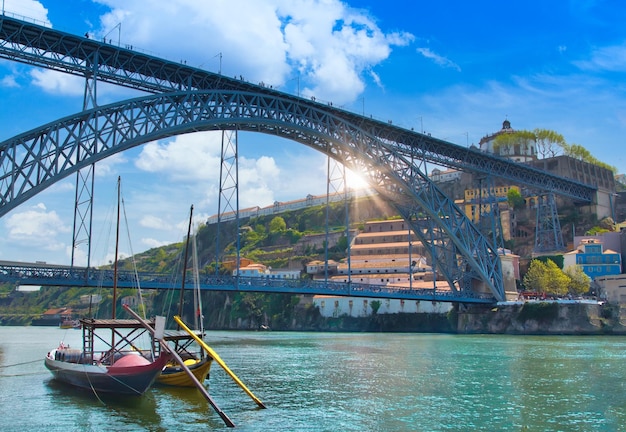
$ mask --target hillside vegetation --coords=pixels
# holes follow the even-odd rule
[[[334,234],[329,249],[329,258],[338,261],[345,257],[347,246],[345,233],[346,209],[344,203],[333,203],[327,210],[326,206],[318,206],[240,221],[239,231],[240,256],[276,269],[283,268],[303,270],[308,262],[325,258],[324,242],[328,216],[329,231]],[[206,327],[216,329],[241,328],[259,328],[262,324],[277,329],[315,328],[319,323],[319,314],[307,299],[292,295],[247,293],[203,292],[202,300]],[[16,291],[14,286],[0,284],[0,319],[3,324],[26,325],[50,308],[70,307],[80,316],[110,316],[112,296],[111,290],[57,287],[42,287],[39,292],[24,293]],[[216,274],[215,261],[222,263],[235,260],[238,227],[234,220],[220,224],[202,225],[197,234],[199,273],[204,274]],[[139,271],[157,272],[171,275],[173,281],[181,279],[183,250],[185,243],[181,242],[148,250],[133,257]],[[367,220],[396,218],[392,209],[375,198],[363,198],[350,203],[351,230],[360,229]],[[609,229],[590,215],[581,214],[576,207],[560,209],[564,238],[572,238],[571,227],[588,232],[601,232]],[[147,316],[158,314],[170,316],[178,311],[178,289],[158,292],[144,292]],[[533,238],[511,240],[505,245],[522,258],[522,275],[527,270],[533,245]],[[517,211],[518,224],[534,229],[533,218],[528,209]],[[99,294],[104,300],[91,308],[81,302],[80,297],[87,294]],[[191,322],[193,315],[193,301],[190,293],[186,297],[183,319]],[[120,261],[120,267],[132,271],[133,265],[131,258]],[[117,298],[135,295],[134,290],[122,290]],[[319,236],[318,242],[302,242],[314,234]],[[216,271],[225,274],[232,271],[222,264]],[[120,317],[124,312],[118,307]]]
[[[304,270],[306,263],[316,259],[324,259],[325,253],[324,245],[297,247],[299,241],[308,235],[320,235],[326,233],[326,219],[328,211],[329,231],[336,233],[337,242],[329,246],[329,258],[339,260],[345,257],[347,246],[345,231],[346,209],[344,203],[332,203],[327,210],[326,206],[316,206],[269,216],[256,217],[240,221],[240,256],[274,268],[286,268]],[[238,328],[258,328],[262,325],[269,325],[273,328],[292,328],[297,314],[298,321],[311,323],[320,316],[308,301],[301,302],[300,296],[278,294],[274,295],[247,293],[202,292],[202,298],[206,327],[215,329]],[[112,296],[111,290],[57,287],[42,287],[39,292],[17,292],[14,286],[0,286],[0,318],[4,324],[26,325],[50,308],[70,307],[81,316],[89,316],[89,306],[81,303],[81,296],[87,294],[100,294],[104,300],[96,307],[92,307],[91,314],[105,317],[110,316]],[[235,259],[238,227],[235,221],[220,223],[219,232],[217,224],[201,226],[196,235],[200,274],[215,274],[216,252],[219,244],[219,263]],[[166,273],[172,275],[172,280],[180,280],[182,273],[182,260],[185,241],[148,250],[136,255],[134,259],[138,271]],[[145,292],[147,315],[161,314],[171,316],[178,311],[178,290]],[[372,205],[371,199],[362,199],[351,203],[350,214],[361,214],[370,219],[391,217],[392,213],[387,205]],[[185,299],[184,318],[189,321],[193,318],[193,301],[190,291]],[[120,268],[132,270],[133,260],[129,258],[119,261]],[[121,290],[117,298],[136,294],[131,290]],[[222,264],[217,272],[226,273],[230,271]],[[363,224],[364,221],[352,222],[353,228]],[[118,314],[124,314],[118,306]]]

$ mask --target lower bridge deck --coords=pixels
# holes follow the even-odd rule
[[[305,278],[295,279],[279,279],[263,277],[251,277],[216,275],[200,276],[199,284],[200,290],[217,291],[275,293],[280,294],[321,295],[414,300],[424,300],[448,302],[492,304],[496,301],[492,296],[468,292],[458,292],[433,288],[413,288],[344,282],[337,282],[330,280],[317,280]],[[114,270],[43,264],[32,264],[0,261],[0,283],[11,283],[17,285],[81,287],[95,287],[114,288]],[[165,290],[180,289],[181,282],[170,275],[159,273],[140,273],[128,271],[117,271],[117,287],[122,288],[137,288],[155,290]],[[186,286],[193,286],[194,281],[190,279],[185,281]]]

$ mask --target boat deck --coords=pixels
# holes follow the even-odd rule
[[[80,319],[80,322],[83,327],[88,328],[96,329],[105,328],[114,329],[112,328],[121,329],[136,329],[143,328],[142,324],[138,320],[132,319]],[[154,328],[155,323],[153,319],[146,321],[150,326]]]

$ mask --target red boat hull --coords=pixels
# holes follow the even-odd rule
[[[145,364],[135,361],[128,362],[120,361],[111,366],[92,364],[83,364],[79,362],[71,362],[58,360],[57,350],[53,350],[45,357],[45,365],[50,371],[56,380],[78,387],[98,392],[131,395],[140,395],[146,392],[154,382],[165,366],[170,357],[168,354],[163,353],[153,362],[149,362]]]

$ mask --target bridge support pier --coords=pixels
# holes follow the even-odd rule
[[[546,193],[538,196],[535,245],[533,253],[536,255],[547,254],[551,252],[559,252],[565,250],[560,224],[557,211],[556,201],[554,193]]]

